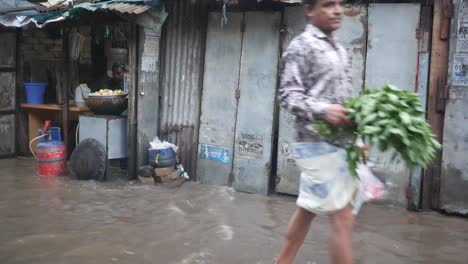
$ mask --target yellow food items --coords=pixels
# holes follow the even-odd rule
[[[108,96],[117,95],[121,95],[125,94],[123,90],[115,90],[115,91],[107,89],[102,89],[98,91],[91,94],[91,95],[100,96]]]

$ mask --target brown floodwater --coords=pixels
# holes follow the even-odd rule
[[[281,245],[287,223],[296,205],[293,197],[273,196],[268,197],[237,192],[230,188],[209,186],[196,183],[187,183],[176,189],[140,185],[120,180],[102,183],[73,181],[66,177],[57,179],[42,179],[35,175],[35,162],[30,159],[8,159],[0,161],[0,263],[68,264],[113,263],[207,263],[245,264],[273,263]],[[419,213],[409,212],[402,208],[388,205],[365,205],[358,217],[354,239],[355,263],[381,264],[416,263],[468,263],[468,219],[446,216],[433,212]],[[330,231],[327,217],[317,217],[295,263],[329,263],[327,242]]]

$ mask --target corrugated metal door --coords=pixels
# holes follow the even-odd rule
[[[270,176],[274,107],[277,78],[277,69],[279,50],[279,32],[282,15],[278,12],[248,12],[246,13],[228,13],[229,21],[222,29],[220,26],[221,14],[211,12],[209,16],[205,60],[204,85],[202,98],[197,173],[202,183],[221,185],[230,185],[239,190],[250,192],[267,194]]]
[[[14,155],[16,151],[15,147],[16,137],[15,139],[16,131],[16,118],[15,114],[16,106],[16,32],[2,32],[0,35],[0,46],[2,47],[0,50],[0,157],[10,156]]]
[[[356,95],[362,89],[364,80],[367,32],[367,5],[354,5],[345,7],[345,16],[342,27],[336,34],[337,38],[347,49],[352,59],[353,81]],[[278,148],[278,161],[276,183],[276,191],[282,193],[297,194],[299,186],[299,171],[295,165],[292,155],[290,144],[294,137],[294,131],[293,124],[294,118],[286,110],[280,109],[279,133]],[[285,11],[284,23],[286,27],[286,35],[282,44],[283,51],[285,50],[293,38],[304,31],[305,22],[303,7],[288,7]]]
[[[222,28],[220,27],[221,13],[209,13],[207,39],[206,43],[205,64],[201,111],[199,139],[199,151],[197,169],[197,174],[202,183],[217,185],[228,185],[232,169],[232,154],[234,139],[237,106],[236,91],[239,86],[239,75],[242,41],[241,25],[243,18],[243,13],[229,13],[229,23]]]
[[[416,35],[416,31],[419,25],[420,11],[420,4],[417,3],[413,4],[370,4],[368,10],[369,35],[368,37],[365,82],[365,86],[371,88],[379,88],[386,84],[393,84],[400,88],[415,92],[416,86],[418,64],[418,41]],[[408,187],[410,171],[406,167],[401,161],[391,162],[391,154],[374,151],[372,157],[385,168],[389,174],[389,179],[392,183],[389,193],[389,198],[394,201],[401,204],[406,204],[406,188]],[[398,19],[395,19],[395,14],[398,14]]]
[[[271,161],[274,108],[279,51],[279,36],[281,17],[279,12],[269,13],[247,12],[244,19],[245,29],[242,48],[240,76],[240,95],[238,108],[236,132],[234,173],[235,177],[233,184],[234,188],[242,191],[267,194],[269,190],[269,184],[271,172]]]
[[[449,98],[445,110],[442,167],[440,186],[434,185],[435,192],[439,192],[438,207],[451,213],[468,214],[468,162],[466,156],[468,149],[468,85],[462,85],[466,75],[466,68],[468,54],[463,46],[457,46],[459,35],[462,30],[457,22],[461,20],[459,14],[463,12],[458,5],[456,15],[452,24],[451,31],[456,33],[452,34],[450,39],[449,74],[449,78],[452,85],[450,89]],[[460,24],[465,30],[467,25]],[[459,80],[453,80],[457,76]],[[459,45],[464,44],[461,40]]]

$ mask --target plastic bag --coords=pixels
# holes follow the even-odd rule
[[[166,149],[171,148],[177,153],[178,147],[175,145],[166,141],[160,141],[158,137],[155,137],[150,143],[150,150],[154,149],[158,149],[158,150],[162,149]]]
[[[369,166],[363,164],[359,164],[357,170],[358,175],[359,175],[362,186],[362,190],[363,200],[365,202],[376,200],[380,200],[385,198],[387,194],[385,183],[374,174]]]

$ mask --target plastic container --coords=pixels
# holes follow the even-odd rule
[[[78,106],[82,106],[86,105],[85,102],[84,97],[86,97],[91,91],[86,84],[80,84],[75,90],[75,104]]]
[[[161,168],[174,167],[176,164],[177,160],[175,151],[171,148],[166,148],[168,149],[150,149],[149,152],[149,164],[155,168]]]
[[[26,93],[26,102],[29,104],[44,104],[44,97],[47,86],[47,83],[24,83],[24,85]]]

